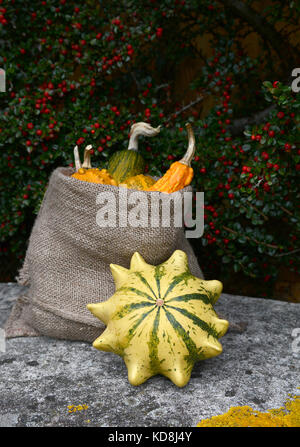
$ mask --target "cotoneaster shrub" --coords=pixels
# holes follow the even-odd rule
[[[260,57],[252,58],[243,42],[244,36],[254,30],[260,37],[264,30],[237,17],[225,2],[195,1],[106,1],[102,2],[57,0],[49,1],[0,0],[0,37],[1,45],[0,66],[6,70],[7,93],[0,93],[1,117],[0,121],[1,255],[3,262],[13,259],[15,268],[22,263],[28,237],[51,172],[58,165],[72,165],[73,148],[76,143],[82,149],[87,143],[94,146],[93,163],[102,166],[113,151],[127,146],[130,126],[137,121],[148,121],[154,126],[163,124],[160,136],[150,140],[141,141],[140,149],[147,161],[149,174],[162,175],[172,161],[181,157],[186,149],[185,121],[192,122],[197,140],[197,151],[193,165],[195,190],[205,191],[205,234],[200,240],[191,240],[207,277],[233,278],[235,274],[246,276],[255,283],[257,294],[267,294],[282,265],[299,273],[299,200],[298,183],[300,162],[299,147],[299,97],[283,80],[290,74],[287,70],[296,56],[287,44],[282,50],[279,42],[265,35],[259,42]],[[265,7],[260,10],[273,30],[278,17],[296,28],[299,20],[299,7],[296,2],[287,6],[275,1],[273,7]],[[240,133],[236,131],[236,119],[266,109],[256,126],[246,124]],[[193,79],[182,89],[177,79],[181,70],[195,64]],[[281,60],[279,55],[283,50],[286,57]],[[254,2],[246,2],[253,9]],[[200,41],[206,35],[206,42]]]

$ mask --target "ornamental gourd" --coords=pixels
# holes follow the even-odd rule
[[[150,176],[142,174],[140,174],[135,176],[127,178],[124,182],[119,184],[119,186],[124,187],[130,189],[142,190],[146,190],[153,185],[156,181],[155,179],[154,179]]]
[[[109,159],[107,167],[108,171],[118,184],[124,182],[125,179],[136,175],[144,173],[146,164],[142,156],[138,151],[138,135],[151,136],[156,136],[160,131],[160,125],[156,128],[151,127],[148,123],[140,122],[135,124],[131,127],[129,144],[128,149],[115,152]]]
[[[169,169],[153,186],[148,189],[150,191],[158,191],[166,193],[172,193],[181,189],[189,185],[193,178],[193,170],[191,167],[191,162],[194,156],[195,150],[195,139],[191,124],[187,122],[186,126],[188,134],[188,148],[186,153],[184,157],[179,161],[172,163]]]
[[[150,265],[137,253],[132,256],[130,270],[114,264],[110,265],[116,288],[114,295],[104,302],[87,305],[88,309],[107,326],[101,336],[94,341],[93,346],[100,350],[114,352],[123,358],[128,370],[128,380],[133,385],[140,385],[152,376],[159,374],[166,376],[177,386],[182,387],[188,383],[195,362],[218,355],[223,351],[218,339],[226,333],[229,321],[219,319],[213,308],[222,290],[222,284],[218,281],[206,281],[193,276],[189,270],[187,254],[177,249],[166,262],[156,266]]]
[[[91,149],[92,151],[92,146],[90,145],[85,148],[84,157],[84,161],[82,165],[80,159],[78,150],[78,146],[75,146],[74,151],[74,155],[76,171],[72,176],[72,177],[82,181],[101,184],[105,184],[117,186],[117,183],[107,171],[105,168],[101,170],[97,168],[92,168],[90,154]]]

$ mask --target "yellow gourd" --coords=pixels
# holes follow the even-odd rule
[[[188,382],[195,362],[218,355],[223,351],[218,339],[226,333],[229,321],[219,319],[213,308],[222,290],[222,284],[218,281],[206,281],[193,276],[190,272],[186,253],[177,249],[166,262],[156,266],[146,263],[139,253],[132,255],[130,270],[115,264],[110,265],[116,288],[114,295],[104,302],[87,305],[88,309],[108,326],[101,336],[94,341],[93,346],[100,350],[114,352],[123,358],[128,370],[128,380],[133,385],[140,385],[152,376],[159,374],[166,376],[178,386],[183,388]]]
[[[195,153],[195,140],[194,135],[191,124],[187,122],[186,127],[188,132],[188,136],[189,142],[187,151],[184,157],[179,161],[172,163],[169,169],[153,186],[148,189],[150,191],[158,191],[168,193],[172,193],[177,191],[189,185],[193,178],[193,170],[190,165]]]
[[[85,148],[84,161],[82,165],[79,158],[78,145],[74,149],[74,157],[75,161],[76,171],[72,176],[72,177],[82,181],[101,184],[105,184],[117,186],[116,182],[108,172],[105,168],[101,170],[97,168],[92,168],[90,154],[91,149],[92,151],[92,146],[90,145]]]
[[[142,190],[146,190],[153,185],[156,181],[152,177],[145,175],[141,174],[131,177],[127,178],[124,182],[120,183],[119,186],[124,187],[130,189]]]

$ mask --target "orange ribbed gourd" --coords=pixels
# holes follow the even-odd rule
[[[92,149],[91,144],[85,148],[84,161],[81,166],[78,149],[77,145],[74,149],[74,155],[76,168],[76,172],[72,176],[72,177],[82,181],[84,181],[92,183],[105,184],[117,186],[117,183],[105,168],[101,170],[97,168],[92,168],[91,164],[90,153]]]
[[[187,151],[184,157],[179,161],[172,163],[168,171],[152,186],[147,191],[157,191],[167,193],[172,193],[177,191],[187,186],[191,183],[194,174],[193,169],[190,165],[195,153],[195,139],[191,124],[187,122],[186,127],[187,129],[189,142]]]

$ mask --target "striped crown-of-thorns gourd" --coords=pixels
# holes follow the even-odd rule
[[[85,149],[84,156],[84,161],[82,165],[79,156],[78,146],[75,146],[74,151],[74,155],[76,171],[72,176],[72,177],[82,181],[84,181],[92,183],[105,184],[117,186],[116,182],[106,169],[101,170],[97,168],[92,168],[91,161],[91,154],[92,146],[88,145]]]
[[[149,137],[155,136],[159,134],[161,125],[154,129],[150,124],[143,122],[132,124],[130,132],[130,137],[128,149],[115,152],[108,161],[107,169],[118,184],[124,182],[129,177],[135,176],[144,173],[146,165],[143,157],[138,151],[138,137],[141,135]]]
[[[191,124],[187,122],[186,126],[188,134],[188,148],[186,153],[183,158],[179,161],[172,163],[168,171],[152,186],[147,190],[152,191],[157,191],[167,193],[172,193],[177,191],[187,186],[191,183],[194,174],[193,169],[191,166],[195,151],[195,139]]]
[[[109,265],[115,282],[116,291],[107,301],[87,305],[88,309],[107,326],[104,332],[94,341],[93,346],[99,350],[110,351],[121,356],[127,366],[129,383],[136,386],[141,384],[154,375],[161,374],[168,378],[180,388],[188,383],[195,362],[215,356],[222,352],[222,347],[218,339],[226,333],[228,326],[228,321],[218,318],[213,306],[219,297],[222,290],[222,284],[218,281],[206,281],[193,276],[190,272],[186,253],[177,249],[166,262],[156,266],[147,263],[137,251],[131,258],[130,270],[115,264]]]

